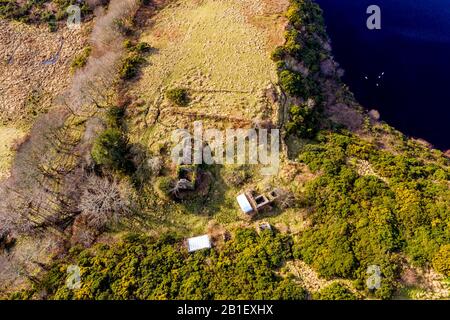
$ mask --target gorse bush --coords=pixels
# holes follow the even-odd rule
[[[284,51],[288,53],[290,55],[296,58],[298,58],[302,49],[300,34],[300,32],[295,29],[294,29],[287,31],[285,34],[285,40]]]
[[[150,52],[152,48],[149,43],[143,42],[139,42],[136,44],[134,44],[132,40],[126,39],[123,44],[124,48],[128,50],[130,52],[136,52],[141,54]]]
[[[82,272],[81,288],[76,290],[68,290],[65,284],[67,265],[62,262],[55,263],[45,278],[34,287],[35,292],[45,289],[51,299],[306,299],[306,291],[290,278],[282,278],[276,274],[277,269],[282,266],[283,262],[291,258],[289,237],[278,234],[274,235],[270,232],[264,232],[259,235],[252,229],[240,229],[235,234],[233,240],[226,242],[221,250],[202,251],[190,254],[182,246],[180,239],[171,235],[166,235],[157,240],[132,235],[128,236],[119,244],[114,246],[98,245],[94,250],[72,251],[72,264],[78,265]],[[27,293],[23,297],[31,295]]]
[[[446,244],[448,245],[443,245],[435,255],[432,262],[433,264],[434,269],[438,272],[448,277],[450,277],[450,244]]]
[[[108,126],[112,128],[120,128],[122,124],[124,116],[125,116],[125,108],[116,106],[111,106],[113,107],[108,108],[106,115]]]
[[[171,89],[166,92],[166,96],[169,101],[179,106],[187,106],[189,103],[189,98],[187,90],[182,88],[173,88],[175,89]]]
[[[125,80],[128,80],[133,78],[136,77],[139,71],[140,66],[145,62],[145,60],[141,54],[136,52],[132,52],[128,54],[128,55],[124,60],[122,64],[122,66],[120,70],[120,77]]]
[[[92,50],[92,48],[91,47],[87,47],[83,49],[83,50],[80,54],[75,57],[71,64],[71,71],[74,72],[77,70],[82,68],[86,65]]]
[[[284,70],[280,72],[279,77],[280,84],[284,91],[288,94],[294,96],[306,97],[308,91],[307,84],[304,78],[300,73],[289,70]]]
[[[398,254],[403,251],[414,264],[421,266],[432,262],[440,267],[445,260],[438,248],[450,242],[450,191],[446,181],[430,180],[438,170],[448,171],[448,167],[440,167],[433,164],[426,164],[419,159],[390,154],[350,134],[322,133],[319,137],[319,143],[307,145],[298,160],[308,165],[311,170],[323,173],[307,185],[305,197],[308,204],[312,209],[312,228],[302,234],[294,250],[295,256],[314,266],[318,273],[327,278],[340,277],[357,279],[363,289],[368,265],[380,265],[383,279],[381,288],[375,292],[378,297],[389,298],[394,290],[399,268]],[[368,161],[378,175],[369,175],[361,176],[347,161],[355,158]]]
[[[295,134],[303,138],[314,138],[317,132],[318,126],[318,116],[317,112],[314,108],[314,106],[311,106],[306,103],[305,104],[298,106],[295,105],[291,107],[290,112],[290,119],[286,126],[286,131],[290,134]]]
[[[308,0],[293,0],[286,14],[290,24],[285,34],[285,44],[275,49],[271,56],[272,60],[276,62],[278,73],[279,85],[286,94],[294,98],[300,98],[304,101],[312,100],[314,108],[306,107],[303,105],[295,105],[290,108],[289,115],[289,120],[284,127],[289,135],[296,135],[299,137],[313,139],[319,128],[322,109],[323,98],[320,85],[317,74],[320,72],[320,64],[322,59],[327,56],[324,52],[322,41],[327,38],[324,32],[323,21],[320,8],[314,3]],[[297,61],[300,67],[296,67],[293,61]]]
[[[144,42],[139,42],[134,48],[137,52],[142,53],[147,53],[151,51],[152,47],[148,43]]]
[[[271,59],[275,62],[277,62],[282,61],[285,57],[286,53],[285,48],[286,47],[280,46],[273,51],[271,55]]]
[[[356,296],[344,285],[338,282],[335,282],[322,289],[316,294],[314,295],[314,299],[319,300],[356,300]]]
[[[324,25],[323,12],[319,5],[313,1],[309,0],[291,0],[291,4],[287,12],[286,11],[286,16],[294,28],[299,29],[303,27],[306,28],[306,31],[311,34],[316,34],[322,37],[326,37],[326,33]]]
[[[146,60],[145,57],[151,50],[151,46],[145,42],[140,42],[136,44],[129,40],[125,40],[123,44],[124,47],[128,52],[126,56],[123,61],[122,66],[120,70],[120,75],[123,80],[129,80],[137,76],[140,68]]]

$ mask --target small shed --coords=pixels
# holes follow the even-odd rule
[[[208,235],[201,235],[203,236],[199,236],[187,239],[187,242],[188,252],[193,252],[204,249],[210,249],[211,247],[211,243],[210,239]]]
[[[242,211],[246,214],[250,214],[254,212],[254,210],[249,200],[246,195],[247,194],[239,194],[241,195],[237,196],[237,201]]]

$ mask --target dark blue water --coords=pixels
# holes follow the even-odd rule
[[[450,0],[316,0],[324,11],[327,30],[332,41],[334,56],[346,72],[344,79],[359,101],[367,109],[376,109],[380,111],[382,119],[409,136],[425,139],[441,150],[450,149]],[[368,5],[377,4],[381,9],[382,30],[369,30],[365,25],[369,16],[366,12]]]

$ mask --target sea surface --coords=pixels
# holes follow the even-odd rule
[[[367,109],[376,109],[382,114],[380,118],[409,136],[425,139],[439,149],[444,150],[450,149],[450,0],[316,0],[323,9],[328,33],[332,42],[334,56],[345,72],[344,80],[353,92],[360,103]],[[370,5],[378,5],[381,9],[381,30],[369,30],[365,24],[370,15],[365,12]]]

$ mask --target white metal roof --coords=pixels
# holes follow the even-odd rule
[[[211,243],[208,235],[205,235],[201,236],[190,238],[186,241],[188,241],[188,251],[191,252],[192,252],[204,249],[211,248]]]
[[[241,209],[244,213],[249,213],[253,211],[253,209],[246,195],[244,194],[242,194],[237,197],[237,200]]]

